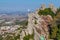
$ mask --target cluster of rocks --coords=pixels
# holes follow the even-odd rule
[[[53,20],[51,16],[49,15],[45,16],[41,15],[42,16],[38,15],[38,13],[33,13],[29,15],[28,24],[28,30],[29,34],[32,34],[34,29],[34,40],[40,40],[41,35],[44,35],[45,39],[46,40],[48,39],[49,31],[48,30],[48,26],[49,22],[51,22]],[[37,23],[35,25],[35,20]]]

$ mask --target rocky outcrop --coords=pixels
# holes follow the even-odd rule
[[[31,34],[29,35],[33,34],[34,31],[34,40],[42,40],[43,37],[44,40],[48,40],[49,34],[49,26],[48,26],[53,20],[52,16],[50,15],[40,15],[38,14],[39,10],[44,10],[45,9],[45,5],[42,5],[40,9],[36,10],[34,13],[28,14],[28,22],[27,29],[26,29],[28,33],[26,34]],[[55,14],[57,10],[54,6],[53,8],[53,5],[50,5],[51,10],[52,10]],[[55,9],[56,9],[56,10],[55,11]]]
[[[36,12],[28,15],[29,19],[28,17],[28,26],[27,30],[28,28],[28,33],[31,34],[33,33],[33,29],[34,31],[34,40],[40,40],[41,35],[43,35],[45,39],[46,40],[48,40],[49,33],[48,29],[49,31],[48,27],[49,23],[53,20],[51,16],[49,15],[45,16],[43,15],[39,16],[41,15],[38,15],[38,11],[36,11]],[[36,20],[36,25],[35,23]]]

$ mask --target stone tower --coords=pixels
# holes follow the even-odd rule
[[[45,4],[42,4],[40,9],[43,10],[46,8]]]
[[[52,4],[49,4],[49,8],[51,8],[51,9],[55,14],[57,12],[57,8]]]

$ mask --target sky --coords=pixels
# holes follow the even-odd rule
[[[54,6],[59,7],[60,5],[60,0],[0,0],[0,11],[25,11],[29,10],[27,11],[31,10],[35,10],[41,6],[41,4],[46,4],[47,7],[50,3],[54,4]]]

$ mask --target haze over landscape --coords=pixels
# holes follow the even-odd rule
[[[0,40],[60,40],[60,0],[0,0]]]

